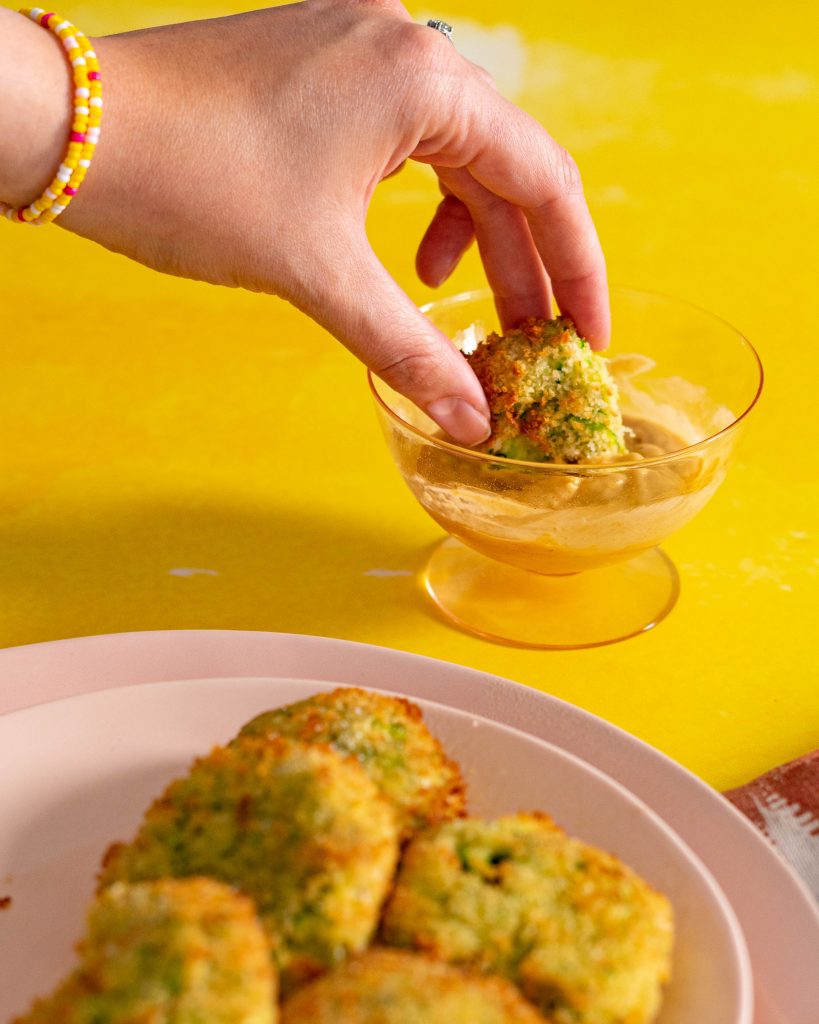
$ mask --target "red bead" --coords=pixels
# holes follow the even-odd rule
[[[47,24],[50,19],[55,16],[54,12],[49,13],[45,13],[40,17],[39,22],[43,27],[47,27]]]

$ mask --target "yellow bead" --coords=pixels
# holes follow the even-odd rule
[[[89,128],[98,128],[101,122],[101,107],[90,106],[89,99],[103,96],[100,79],[91,80],[88,76],[90,72],[100,73],[99,63],[90,40],[72,24],[53,11],[47,22],[41,22],[42,12],[37,17],[33,17],[33,9],[23,8],[19,12],[59,38],[70,65],[75,93],[74,110],[71,125],[71,132],[87,136]],[[87,168],[79,165],[81,160],[90,161],[96,149],[96,143],[68,140],[62,164],[69,174],[68,184],[54,177],[47,190],[56,198],[50,198],[45,191],[13,218],[16,223],[39,224],[51,223],[58,215],[52,207],[58,204],[64,209],[74,197],[64,193],[66,185],[73,190],[77,189],[84,179]],[[88,90],[88,97],[84,99],[75,95],[78,89]],[[77,106],[89,108],[89,114],[80,114],[75,111]],[[71,38],[74,44],[67,47],[64,42]],[[73,62],[83,57],[83,63],[75,66]],[[61,29],[56,26],[64,24]]]

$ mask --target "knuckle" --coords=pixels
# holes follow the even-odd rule
[[[473,63],[472,66],[479,79],[481,79],[483,83],[496,90],[497,90],[497,85],[494,76],[485,68],[479,64]]]
[[[449,218],[465,223],[472,224],[472,216],[466,204],[459,198],[451,194],[445,196],[439,205]]]
[[[506,210],[509,205],[506,200],[490,192],[489,190],[484,189],[479,192],[476,189],[476,194],[473,201],[473,206],[485,218],[493,218],[499,213]]]
[[[562,194],[572,197],[583,195],[583,189],[581,175],[577,163],[571,155],[565,148],[558,146],[555,153],[553,170],[555,182]]]
[[[400,30],[399,41],[401,59],[408,65],[410,70],[424,71],[440,67],[446,52],[444,48],[452,45],[440,33],[428,27],[414,23],[403,23]]]
[[[417,394],[423,393],[440,373],[442,361],[440,354],[426,346],[405,352],[396,359],[376,368],[376,374],[401,393]]]
[[[572,156],[561,147],[555,145],[543,169],[538,191],[546,198],[532,205],[531,212],[537,217],[548,217],[556,207],[564,204],[567,200],[573,203],[579,201],[584,203],[584,192],[580,172]]]

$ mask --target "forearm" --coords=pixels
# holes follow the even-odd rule
[[[4,41],[3,55],[0,59],[0,200],[17,206],[29,203],[38,196],[53,178],[67,145],[72,109],[72,84],[71,71],[59,41],[55,37],[15,11],[0,6],[0,34]]]

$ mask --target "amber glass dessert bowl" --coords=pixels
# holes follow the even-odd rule
[[[748,416],[763,386],[761,364],[750,342],[724,321],[681,300],[629,289],[612,289],[613,341],[605,356],[618,387],[629,451],[605,463],[535,463],[502,458],[459,446],[446,437],[422,411],[375,377],[370,379],[380,422],[395,462],[417,501],[450,534],[436,546],[422,572],[423,586],[442,614],[457,627],[491,640],[535,648],[580,648],[615,642],[652,628],[672,610],[680,588],[676,569],[658,545],[700,511],[721,485]],[[499,327],[489,291],[460,294],[428,305],[422,310],[462,351],[469,351],[489,332]]]

